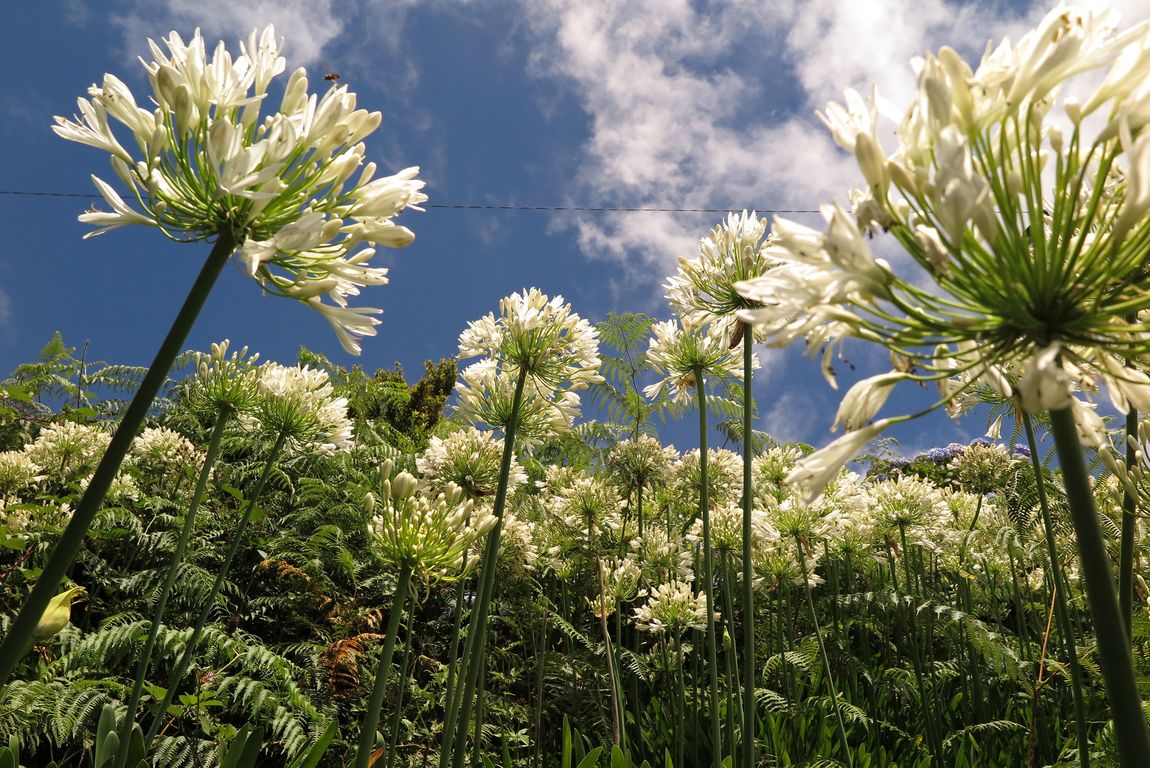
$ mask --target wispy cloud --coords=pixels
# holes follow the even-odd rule
[[[138,0],[131,10],[117,16],[115,20],[124,32],[127,51],[131,57],[142,51],[142,44],[147,38],[158,39],[173,29],[186,36],[198,27],[208,39],[222,39],[230,45],[237,39],[245,39],[253,29],[261,29],[270,23],[275,25],[277,33],[285,38],[285,54],[291,66],[321,64],[325,47],[344,30],[347,11],[338,9],[334,0],[250,0],[236,3],[231,0]]]
[[[661,0],[523,0],[532,75],[557,80],[576,97],[590,119],[580,172],[570,199],[599,204],[690,207],[743,206],[775,209],[810,208],[844,195],[859,178],[852,159],[837,149],[813,114],[849,86],[866,91],[873,82],[895,104],[906,105],[916,82],[910,59],[946,43],[976,64],[987,41],[1016,36],[1046,10],[1045,5],[1027,10],[989,0],[959,4],[942,0],[781,0],[765,14],[760,3],[741,2],[708,4]],[[586,255],[620,261],[628,272],[671,271],[678,256],[688,254],[718,214],[609,214],[557,221],[555,227],[573,229]],[[1133,0],[1124,3],[1141,16]]]

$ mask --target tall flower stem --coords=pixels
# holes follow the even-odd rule
[[[213,247],[132,401],[129,405],[107,449],[73,515],[48,559],[35,586],[0,644],[0,686],[5,683],[29,648],[39,621],[83,544],[86,535],[160,388],[163,384],[193,325],[220,273],[237,245],[236,238],[230,231],[221,231]]]
[[[286,442],[287,434],[281,431],[265,463],[252,495],[245,507],[211,588],[197,617],[192,633],[168,681],[167,691],[145,738],[145,746],[149,748],[160,729],[164,715],[174,700],[179,682],[189,669],[198,644],[201,638],[216,597],[219,593],[245,533],[257,503]]]
[[[623,710],[621,703],[621,681],[616,662],[616,650],[611,638],[607,622],[606,601],[606,588],[601,559],[597,551],[595,557],[595,564],[598,576],[599,596],[599,612],[600,626],[603,636],[605,653],[611,685],[610,690],[612,710],[612,736],[613,744],[626,749],[625,737],[621,731],[624,727]],[[589,540],[593,531],[589,531]],[[621,610],[620,606],[616,608]]]
[[[839,703],[839,696],[831,668],[829,656],[825,646],[808,576],[803,541],[797,534],[795,538],[798,559],[803,579],[805,593],[821,655],[823,660],[832,702],[835,712],[841,740],[841,745],[847,766],[853,768],[853,760],[847,737],[845,725]]]
[[[743,654],[742,709],[742,768],[752,768],[755,764],[755,680],[757,667],[755,660],[754,588],[753,579],[752,540],[753,487],[752,474],[753,465],[752,436],[752,409],[753,405],[752,376],[753,359],[752,346],[754,334],[752,324],[745,323],[743,337],[743,484],[742,507],[742,570]]]
[[[1051,566],[1050,571],[1054,588],[1055,614],[1064,641],[1071,674],[1073,703],[1074,703],[1079,760],[1081,768],[1089,768],[1089,741],[1083,681],[1067,599],[1069,592],[1058,554],[1054,528],[1039,457],[1038,448],[1031,419],[1028,413],[1022,411],[1022,422],[1027,439],[1046,541]]]
[[[158,636],[163,614],[195,525],[196,516],[206,490],[207,483],[219,454],[222,436],[232,414],[231,407],[223,406],[217,413],[204,463],[201,469],[191,503],[186,513],[179,540],[157,598],[147,639],[139,659],[132,690],[125,715],[119,729],[119,744],[128,744],[152,656]],[[126,767],[128,750],[124,749],[117,755],[116,768]]]
[[[404,566],[400,570],[390,610],[384,647],[378,663],[372,691],[362,725],[356,753],[355,768],[368,768],[372,752],[395,648],[396,638],[404,611],[412,573],[411,566]]]
[[[719,673],[717,659],[717,644],[713,593],[714,585],[713,553],[711,543],[708,469],[707,408],[704,377],[702,368],[698,367],[694,370],[697,393],[697,405],[699,413],[700,445],[700,513],[703,524],[703,576],[707,616],[706,630],[709,680],[709,695],[708,699],[712,744],[712,765],[718,768],[722,761],[721,725],[719,715]]]
[[[1089,479],[1072,409],[1049,410],[1055,444],[1059,457],[1078,545],[1082,574],[1099,649],[1100,664],[1113,718],[1121,765],[1126,768],[1145,765],[1146,756],[1150,754],[1150,732],[1147,728],[1126,630],[1113,584],[1113,578],[1089,483]]]
[[[1137,514],[1137,502],[1135,496],[1127,489],[1124,494],[1119,569],[1119,600],[1121,612],[1126,627],[1128,643],[1132,636],[1132,627],[1134,596],[1134,577],[1135,533]],[[1132,408],[1126,415],[1125,434],[1127,439],[1126,444],[1125,460],[1128,472],[1136,462],[1136,454],[1133,442],[1137,439],[1138,429],[1138,412]]]
[[[463,765],[468,721],[471,715],[482,657],[485,652],[486,630],[491,598],[493,592],[503,513],[506,501],[515,437],[528,369],[521,366],[512,402],[511,415],[505,430],[500,475],[492,512],[498,521],[488,535],[484,557],[481,565],[479,586],[464,649],[465,668],[464,687],[451,706],[444,724],[444,748],[441,758],[441,765],[451,764],[458,768]]]

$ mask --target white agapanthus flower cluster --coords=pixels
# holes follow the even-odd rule
[[[579,412],[579,398],[575,391],[601,381],[597,330],[571,310],[560,295],[550,299],[534,287],[501,299],[499,317],[492,313],[470,323],[459,337],[459,359],[481,356],[482,360],[467,367],[460,376],[458,409],[466,418],[505,430],[511,420],[516,389],[523,378],[522,400],[517,425],[517,440],[526,445],[569,430]]]
[[[445,438],[431,437],[427,450],[415,462],[424,483],[435,489],[441,489],[448,483],[453,483],[461,488],[468,498],[475,499],[494,495],[497,488],[504,445],[504,441],[491,433],[469,427],[452,433]],[[519,461],[512,457],[508,486],[509,492],[527,482],[527,476]]]
[[[509,426],[514,410],[514,399],[518,373],[500,368],[498,362],[490,358],[484,358],[462,370],[457,388],[456,412],[466,421],[505,430]],[[580,412],[580,400],[577,393],[568,391],[554,393],[551,397],[536,387],[526,386],[523,390],[516,423],[516,444],[523,447],[531,447],[548,438],[569,432]]]
[[[642,574],[640,567],[630,556],[608,558],[600,563],[600,567],[604,589],[601,594],[587,598],[596,617],[609,616],[617,611],[621,604],[629,600],[636,595]]]
[[[379,127],[382,114],[356,108],[356,96],[344,85],[332,85],[322,97],[308,92],[308,77],[302,67],[289,75],[277,110],[261,117],[261,108],[271,102],[270,83],[287,69],[273,27],[252,32],[234,59],[222,43],[211,53],[198,29],[187,43],[174,31],[159,44],[149,40],[153,60],[144,62],[152,91],[148,108],[139,106],[127,83],[110,74],[78,101],[79,117],[54,119],[58,136],[109,152],[114,173],[135,198],[133,207],[104,179],[92,178],[111,211],[92,210],[79,218],[98,227],[91,235],[134,223],[157,227],[170,238],[187,241],[223,236],[233,242],[245,270],[269,292],[297,299],[325,315],[347,352],[359,354],[361,337],[374,335],[379,309],[348,307],[348,301],[362,286],[386,284],[386,268],[368,266],[377,246],[402,247],[413,241],[413,233],[391,221],[397,214],[426,200],[416,167],[376,179],[376,163],[365,163],[363,139]]]
[[[908,543],[929,546],[938,539],[933,530],[942,525],[950,515],[943,491],[932,482],[912,476],[903,476],[873,485],[869,488],[876,530],[885,537],[889,545],[900,550],[903,535]]]
[[[639,592],[639,597],[647,597],[646,602],[636,608],[634,614],[636,626],[640,629],[655,634],[668,634],[679,635],[689,629],[701,630],[706,628],[707,619],[706,595],[700,592],[696,594],[688,582],[673,580]],[[718,619],[717,611],[714,618]]]
[[[684,404],[692,403],[699,375],[733,378],[742,381],[743,367],[741,355],[730,347],[727,325],[713,323],[705,328],[689,325],[679,320],[673,319],[653,324],[647,355],[647,360],[662,378],[644,389],[644,396],[656,399],[666,388],[674,402]],[[757,356],[753,361],[753,368],[758,368]]]
[[[142,470],[159,475],[174,475],[180,477],[194,476],[202,466],[205,460],[205,454],[181,434],[165,427],[147,427],[133,441],[130,453],[132,463]]]
[[[650,583],[658,583],[670,580],[689,582],[693,581],[695,560],[692,546],[689,542],[677,535],[669,534],[664,527],[653,524],[648,525],[643,535],[634,539],[631,543],[634,559],[642,566],[644,578]]]
[[[259,396],[252,414],[244,419],[246,425],[268,435],[274,440],[283,435],[286,449],[291,453],[314,453],[324,455],[350,450],[352,442],[352,423],[348,415],[346,398],[336,397],[327,373],[307,366],[285,366],[270,362],[260,367],[257,383]]]
[[[221,342],[212,343],[209,353],[197,352],[195,356],[195,373],[184,384],[183,395],[192,410],[207,420],[213,420],[225,410],[230,415],[243,414],[253,409],[258,399],[260,370],[257,364],[259,357],[258,352],[249,356],[247,347],[229,352],[230,342],[226,339]]]
[[[896,419],[871,422],[895,383],[905,380],[940,382],[943,402],[961,397],[966,386],[987,386],[1031,411],[1073,408],[1082,440],[1097,447],[1104,435],[1092,410],[1082,406],[1087,380],[1097,378],[1126,406],[1150,403],[1150,379],[1139,365],[1126,366],[1150,351],[1149,296],[1143,289],[1150,224],[1150,56],[1150,22],[1121,32],[1116,13],[1060,5],[1019,41],[990,46],[975,70],[948,47],[917,61],[918,93],[892,132],[882,120],[890,111],[874,91],[868,99],[848,89],[845,104],[831,104],[821,116],[838,144],[856,157],[866,188],[852,192],[855,216],[835,204],[822,207],[826,225],[821,230],[776,217],[767,255],[779,262],[762,275],[737,285],[739,294],[764,306],[743,313],[778,346],[801,340],[813,355],[822,350],[825,370],[833,380],[830,363],[847,338],[856,338],[886,345],[897,362],[893,372],[865,380],[844,402],[837,421],[851,431],[800,464],[793,477],[811,498],[858,449]],[[871,250],[867,235],[887,231],[925,275],[902,276]],[[1064,95],[1076,85],[1089,93],[1082,99]]]
[[[634,489],[658,483],[666,478],[673,462],[678,461],[679,455],[673,446],[663,446],[659,440],[646,435],[639,436],[621,441],[612,447],[607,456],[607,469],[616,480],[626,489]]]
[[[0,502],[14,501],[20,491],[39,482],[44,479],[40,467],[26,451],[5,451],[0,453]]]
[[[732,451],[721,448],[712,448],[707,450],[707,468],[708,500],[712,509],[725,504],[739,504],[742,496],[742,458]],[[683,499],[697,503],[698,492],[703,481],[699,449],[693,449],[683,453],[674,465],[670,484],[675,493]]]
[[[45,426],[33,441],[24,447],[24,452],[28,459],[40,468],[50,482],[64,484],[86,477],[92,473],[111,441],[111,435],[99,428],[73,422],[60,422]]]
[[[561,519],[564,526],[575,536],[580,538],[592,549],[598,548],[602,537],[617,534],[622,528],[621,515],[622,503],[614,487],[597,477],[579,477],[569,487],[555,493],[553,511]]]
[[[498,319],[493,312],[472,323],[459,336],[459,357],[463,359],[480,356],[497,360],[507,369],[517,372],[524,368],[530,380],[539,388],[547,390],[579,389],[603,380],[599,372],[598,332],[587,320],[580,318],[560,296],[549,298],[534,287],[501,299]]]
[[[737,282],[757,277],[768,271],[775,264],[765,250],[770,241],[766,236],[768,221],[744,210],[741,214],[729,213],[724,222],[710,230],[708,235],[700,240],[698,254],[695,258],[680,257],[678,271],[669,277],[665,285],[669,303],[679,314],[685,326],[696,328],[714,325],[724,339],[726,348],[736,346],[741,335],[741,324],[736,315],[737,310],[759,308],[759,303],[746,299],[733,288]]]
[[[465,557],[472,543],[490,531],[497,521],[494,516],[476,508],[473,502],[465,497],[460,487],[452,486],[433,497],[418,490],[418,480],[409,473],[401,472],[384,480],[379,495],[371,494],[364,501],[373,515],[369,530],[373,536],[373,544],[380,557],[397,569],[409,569],[414,576],[424,581],[450,580],[463,575],[465,561],[473,566],[478,560]],[[392,465],[386,461],[381,474],[391,475]]]

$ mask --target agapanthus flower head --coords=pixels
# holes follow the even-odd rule
[[[737,560],[741,557],[742,529],[742,521],[743,515],[741,507],[731,502],[718,506],[710,512],[710,537],[712,548],[723,556],[732,557]],[[703,537],[703,522],[701,518],[696,518],[688,530],[686,538],[693,543],[701,544]],[[762,510],[753,510],[752,515],[763,515]]]
[[[513,415],[514,396],[518,375],[518,370],[503,368],[493,358],[485,358],[463,369],[457,388],[456,412],[467,422],[486,425],[506,432]],[[516,425],[516,445],[530,447],[552,437],[569,432],[580,412],[580,400],[577,392],[567,391],[548,393],[529,385],[524,388]]]
[[[501,573],[518,572],[534,573],[540,558],[535,523],[522,517],[514,510],[506,509],[502,517],[499,550],[499,565]],[[480,559],[482,542],[477,540],[473,548],[477,551],[472,553],[478,563]],[[494,518],[488,510],[486,504],[478,504],[481,516]]]
[[[712,448],[707,451],[707,473],[708,497],[711,507],[715,508],[724,504],[737,504],[742,494],[742,458],[732,451],[721,448]],[[679,460],[673,467],[673,476],[670,482],[675,491],[685,499],[691,500],[697,504],[702,478],[701,472],[700,451],[696,448],[683,453]]]
[[[226,339],[212,344],[209,353],[197,352],[194,359],[195,373],[185,382],[183,396],[194,411],[207,420],[211,420],[224,411],[234,415],[246,413],[254,407],[258,399],[258,381],[260,373],[257,363],[259,356],[258,352],[249,356],[247,346],[229,353],[230,341]]]
[[[603,594],[587,598],[596,617],[611,615],[619,608],[620,604],[629,600],[637,593],[642,572],[639,566],[631,556],[606,558],[600,564],[604,587]]]
[[[1003,491],[1015,472],[1015,462],[1004,446],[997,444],[983,445],[973,444],[965,448],[955,461],[959,481],[965,490],[980,495]]]
[[[667,531],[661,527],[652,525],[647,527],[643,535],[634,539],[631,544],[635,559],[642,567],[644,578],[650,583],[658,583],[670,580],[689,582],[694,579],[694,555],[690,543],[677,535],[669,535]]]
[[[462,576],[465,556],[473,542],[487,533],[498,521],[490,512],[477,514],[473,501],[465,498],[460,488],[452,486],[433,497],[420,491],[415,477],[403,471],[391,476],[393,467],[388,461],[381,473],[389,477],[382,482],[379,495],[371,500],[373,515],[369,530],[373,535],[373,545],[380,557],[397,569],[409,568],[413,575],[424,581],[451,580]],[[472,557],[469,562],[479,562]]]
[[[876,525],[890,536],[895,536],[904,531],[909,534],[920,535],[921,529],[936,527],[949,517],[949,512],[941,489],[930,481],[911,476],[904,476],[872,485],[870,489]]]
[[[701,592],[696,594],[686,582],[674,580],[640,592],[639,597],[647,597],[647,601],[635,609],[635,620],[637,628],[656,634],[670,633],[678,636],[689,629],[701,630],[705,628],[707,623],[706,594]]]
[[[494,495],[497,488],[504,445],[503,440],[492,433],[470,427],[450,433],[445,439],[434,435],[430,440],[427,450],[415,461],[424,483],[435,489],[440,489],[448,483],[453,483],[461,488],[467,497],[473,500]],[[508,484],[509,493],[526,482],[527,476],[523,468],[513,456]]]
[[[691,403],[695,395],[695,388],[701,384],[698,380],[700,375],[743,380],[742,354],[732,350],[723,327],[713,324],[705,328],[688,325],[674,319],[653,324],[647,359],[662,379],[644,388],[644,395],[654,399],[665,389],[669,390],[674,401],[678,403]],[[758,357],[752,357],[752,368],[758,368]]]
[[[757,277],[768,271],[775,264],[766,254],[768,221],[744,210],[741,214],[730,213],[721,224],[711,229],[708,235],[700,240],[697,258],[680,257],[678,272],[669,277],[666,284],[667,298],[683,319],[685,324],[695,327],[717,324],[731,345],[733,331],[739,322],[736,317],[737,310],[759,308],[759,304],[744,297],[734,289],[735,283]]]
[[[802,457],[802,451],[796,446],[775,446],[764,451],[752,459],[753,488],[757,505],[764,507],[770,503],[778,503],[793,495],[794,487],[786,480],[794,466]]]
[[[275,439],[282,435],[288,450],[293,453],[329,454],[350,449],[352,436],[352,424],[347,412],[347,400],[336,396],[326,372],[306,366],[285,366],[270,362],[260,367],[257,383],[259,396],[252,416],[245,418],[246,424],[263,432]]]
[[[55,117],[57,135],[109,152],[114,173],[135,200],[129,204],[107,181],[92,178],[111,211],[91,210],[79,220],[99,227],[88,236],[131,224],[152,225],[174,240],[193,241],[225,235],[233,241],[242,266],[266,291],[300,300],[325,315],[346,351],[358,355],[360,337],[374,335],[379,310],[347,307],[362,286],[386,284],[386,268],[367,266],[377,246],[402,247],[413,241],[413,233],[391,221],[400,211],[426,201],[416,167],[377,179],[375,163],[364,164],[364,139],[380,125],[381,114],[356,108],[356,96],[344,85],[334,85],[322,96],[309,94],[306,71],[300,67],[289,76],[277,111],[261,116],[261,108],[271,103],[269,84],[287,68],[272,26],[251,33],[234,58],[221,43],[210,55],[198,29],[187,43],[174,31],[159,44],[149,40],[152,60],[143,62],[151,87],[151,108],[140,107],[127,84],[110,73],[78,101],[79,117]]]
[[[607,456],[607,469],[625,489],[631,489],[643,487],[662,481],[667,475],[672,463],[678,459],[678,453],[673,446],[663,446],[659,440],[646,435],[639,436],[621,441],[613,446]]]
[[[604,381],[599,373],[598,332],[587,320],[580,318],[560,296],[549,298],[534,287],[502,298],[498,318],[492,312],[472,323],[459,336],[460,359],[482,356],[498,361],[506,370],[526,370],[529,380],[543,393],[584,388],[589,384]]]
[[[132,463],[140,469],[158,476],[173,475],[180,477],[193,477],[205,461],[205,454],[182,435],[165,427],[147,427],[133,441],[131,449]]]
[[[777,345],[800,339],[828,354],[850,337],[885,344],[916,381],[953,379],[959,385],[943,389],[942,405],[981,383],[1018,399],[1026,410],[1074,408],[1085,441],[1099,439],[1091,411],[1076,406],[1096,378],[1125,405],[1150,400],[1150,376],[1126,363],[1150,353],[1150,295],[1143,288],[1150,266],[1145,245],[1150,239],[1150,65],[1150,23],[1120,32],[1115,14],[1059,5],[1018,42],[991,46],[975,70],[948,47],[927,55],[918,65],[918,91],[897,128],[894,148],[885,148],[879,97],[847,92],[846,106],[830,105],[823,116],[837,143],[855,156],[866,187],[853,194],[855,216],[836,206],[823,207],[826,225],[821,231],[776,218],[769,255],[780,263],[761,276],[736,286],[741,295],[766,305],[746,312]],[[874,255],[866,234],[887,231],[919,270],[905,275]],[[1103,69],[1102,82],[1085,102],[1062,96],[1073,78]]]
[[[622,503],[614,488],[598,477],[580,477],[568,488],[564,489],[555,496],[554,510],[573,534],[584,537],[590,536],[595,538],[586,544],[594,548],[598,546],[600,537],[606,534],[617,532],[620,526],[619,516],[622,508]]]
[[[5,451],[0,453],[0,502],[15,500],[21,490],[44,479],[39,466],[26,451]]]
[[[111,435],[98,428],[74,422],[60,422],[45,426],[31,443],[24,446],[24,453],[42,472],[50,482],[64,484],[75,481],[92,473],[111,441]]]

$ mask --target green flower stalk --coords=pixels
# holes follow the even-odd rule
[[[306,367],[289,367],[269,362],[261,366],[247,383],[254,384],[255,396],[248,414],[240,414],[240,422],[272,443],[260,474],[240,516],[211,588],[197,617],[192,633],[169,679],[165,698],[145,738],[145,744],[150,746],[158,733],[164,715],[174,699],[180,682],[188,670],[212,608],[246,532],[259,499],[278,460],[285,454],[326,454],[350,448],[351,423],[347,413],[345,399],[335,397],[327,374]],[[206,388],[214,385],[228,390],[218,379],[222,372],[236,366],[242,371],[243,365],[233,356],[231,361],[224,360],[215,376],[208,367]]]
[[[398,575],[387,627],[385,645],[378,663],[375,680],[362,726],[356,756],[355,768],[365,768],[369,765],[391,666],[399,624],[405,611],[409,588],[413,582],[450,581],[462,577],[467,572],[467,551],[474,541],[489,532],[498,521],[493,515],[477,513],[473,503],[458,486],[450,485],[434,498],[419,492],[417,479],[404,471],[392,476],[392,464],[389,459],[380,470],[383,479],[379,496],[370,493],[364,504],[373,515],[369,530],[372,536],[373,547],[382,560],[396,569]]]
[[[721,763],[721,746],[718,695],[717,635],[714,620],[713,589],[714,581],[710,518],[709,481],[707,469],[707,410],[705,388],[705,376],[730,376],[741,379],[744,373],[739,358],[734,355],[720,325],[712,323],[705,332],[692,326],[685,320],[681,323],[672,320],[653,325],[653,334],[648,353],[648,361],[665,377],[644,389],[645,396],[654,397],[665,387],[670,387],[677,401],[683,401],[690,397],[691,388],[696,390],[700,429],[699,470],[699,515],[702,520],[703,581],[708,615],[706,638],[708,650],[710,715],[712,735],[712,758],[715,765]],[[753,660],[747,667],[754,668]]]
[[[849,90],[845,106],[831,104],[821,117],[841,147],[854,154],[867,186],[852,193],[854,217],[836,205],[822,208],[828,226],[822,232],[780,218],[774,221],[775,244],[767,251],[781,263],[762,276],[738,285],[739,293],[766,306],[743,314],[777,345],[803,339],[813,352],[822,348],[829,378],[829,360],[848,338],[884,344],[897,364],[892,374],[940,384],[942,406],[978,383],[993,387],[1003,398],[1017,393],[1026,412],[1050,411],[1068,490],[1079,485],[1080,446],[1100,447],[1106,428],[1083,397],[1101,380],[1114,401],[1143,410],[1150,399],[1150,378],[1137,364],[1150,350],[1150,296],[1143,287],[1150,270],[1150,92],[1143,84],[1150,73],[1150,22],[1120,32],[1116,14],[1059,5],[1022,39],[990,47],[974,71],[949,47],[927,55],[920,66],[917,97],[896,128],[897,149],[885,152],[875,93],[868,100]],[[1117,642],[1120,616],[1089,493],[1069,493],[1087,590],[1123,765],[1141,764],[1150,749],[1127,642]],[[867,424],[877,411],[873,399],[861,400],[850,417],[855,430],[799,463],[792,476],[814,498],[841,464],[895,418]],[[865,235],[887,231],[921,273],[907,278],[873,253]],[[1101,80],[1085,100],[1059,96],[1064,85],[1080,75],[1104,68]],[[1025,371],[1014,388],[1006,374],[1013,368]]]
[[[503,430],[504,448],[492,512],[497,521],[487,538],[477,593],[464,652],[466,666],[456,691],[449,692],[440,765],[462,766],[465,754],[467,728],[476,699],[476,689],[485,651],[487,621],[493,594],[503,516],[517,436],[523,427],[524,443],[569,430],[578,412],[578,395],[573,391],[604,380],[599,373],[598,338],[596,330],[558,297],[550,299],[534,288],[501,299],[499,318],[492,313],[472,323],[460,334],[460,357],[484,356],[483,360],[468,367],[462,374],[463,384],[459,389],[459,411],[466,417]]]
[[[374,180],[375,163],[363,164],[363,139],[380,125],[380,113],[355,109],[355,96],[343,86],[332,87],[322,98],[308,94],[306,72],[300,68],[290,76],[278,112],[259,118],[271,81],[286,68],[272,27],[252,33],[234,60],[222,44],[210,59],[198,31],[187,44],[174,32],[164,41],[167,51],[151,41],[152,61],[144,63],[152,88],[152,110],[139,107],[127,83],[110,74],[78,101],[79,117],[55,119],[58,136],[109,152],[114,175],[133,193],[135,209],[108,182],[92,177],[111,211],[89,211],[80,220],[99,227],[92,235],[130,224],[153,226],[178,241],[215,240],[211,251],[141,384],[72,518],[48,560],[38,582],[0,645],[0,684],[7,680],[27,648],[35,624],[72,562],[158,392],[225,263],[238,253],[244,268],[268,291],[298,299],[325,315],[346,351],[359,353],[359,338],[373,334],[379,310],[347,307],[347,297],[357,295],[361,286],[386,283],[386,270],[365,266],[377,245],[402,246],[412,242],[412,233],[390,221],[404,208],[425,201],[415,168]]]

